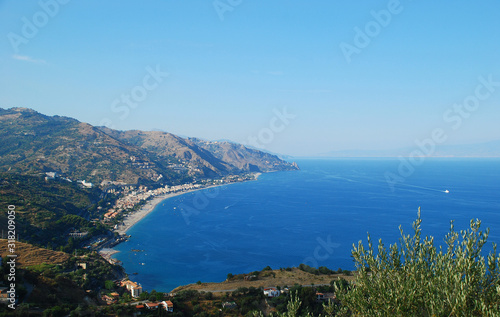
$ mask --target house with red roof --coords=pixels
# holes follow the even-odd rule
[[[161,303],[157,302],[155,303],[147,303],[145,304],[146,308],[153,310],[155,310],[159,308]]]
[[[280,296],[280,291],[273,287],[269,288],[264,288],[264,295],[268,297],[276,297]]]
[[[168,301],[162,301],[162,304],[165,310],[169,312],[173,312],[174,310],[174,305],[171,301],[167,300]]]

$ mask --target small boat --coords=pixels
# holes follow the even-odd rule
[[[444,193],[449,193],[450,191],[449,190],[445,190]]]
[[[131,274],[135,275],[139,275],[138,274],[137,272],[135,272]]]

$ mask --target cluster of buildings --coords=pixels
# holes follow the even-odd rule
[[[108,295],[104,295],[100,298],[104,301],[109,305],[117,303],[119,298],[119,294],[116,292],[112,292],[112,293]]]
[[[283,293],[288,293],[290,289],[286,288],[281,291],[274,287],[270,287],[268,288],[264,288],[263,292],[265,296],[269,298],[278,297]],[[326,293],[316,292],[316,299],[318,302],[325,301],[331,301],[335,299],[336,298],[334,293]]]
[[[174,312],[174,304],[169,300],[164,300],[157,302],[146,302],[142,304],[136,306],[137,309],[147,309],[152,310],[163,309],[168,312]],[[116,282],[118,286],[125,287],[130,294],[134,298],[138,298],[142,292],[142,286],[135,282],[128,280],[122,280],[124,281]],[[100,296],[102,297],[100,298],[109,305],[117,303],[120,296],[117,292],[114,292]]]
[[[202,187],[202,185],[198,184],[193,184],[189,183],[180,185],[172,186],[167,185],[153,190],[148,190],[146,186],[140,186],[136,189],[135,187],[131,186],[125,186],[123,192],[124,196],[118,199],[113,207],[104,215],[104,219],[108,220],[112,219],[125,210],[132,209],[136,205],[142,201],[146,200],[152,197],[164,194],[173,193],[195,189]],[[112,189],[115,193],[117,192],[113,189]]]
[[[173,312],[174,310],[174,306],[172,302],[168,300],[167,301],[155,302],[150,302],[136,306],[137,309],[141,309],[146,308],[150,310],[154,310],[162,308],[166,311],[169,312]]]
[[[56,172],[46,172],[45,175],[45,179],[46,181],[53,180],[57,178],[60,178],[66,181],[71,182],[72,182],[72,180],[68,178],[61,176]],[[78,180],[77,183],[78,183],[83,187],[88,188],[92,188],[93,186],[93,184],[84,180]]]
[[[73,231],[69,233],[69,236],[75,238],[85,238],[88,234],[88,232],[81,232],[77,231]]]

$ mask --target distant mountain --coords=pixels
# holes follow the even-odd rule
[[[260,171],[295,170],[297,166],[263,152],[247,149],[241,145],[236,152],[237,146],[219,146],[217,142],[197,142],[160,131],[118,131],[103,127],[95,127],[68,117],[46,116],[30,109],[24,108],[0,109],[0,138],[2,142],[0,149],[0,170],[25,174],[32,174],[48,172],[56,172],[72,180],[84,180],[98,184],[112,182],[126,184],[160,184],[178,183],[194,178],[213,177],[246,172]]]
[[[228,164],[236,167],[241,170],[250,171],[259,171],[263,172],[298,169],[296,162],[291,164],[283,160],[279,159],[277,155],[249,148],[240,144],[226,141],[218,142],[203,141],[195,138],[191,138],[190,141],[213,154],[217,158]]]
[[[446,145],[444,144],[436,145],[434,149],[430,154],[425,156],[434,157],[500,157],[500,140],[482,143],[458,145]],[[333,151],[317,155],[320,157],[396,157],[400,156],[407,157],[414,151],[419,150],[418,146],[412,147],[389,150],[353,150]]]
[[[443,145],[437,146],[434,156],[449,157],[500,157],[500,140],[474,144],[456,145]]]

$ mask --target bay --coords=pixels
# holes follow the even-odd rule
[[[450,228],[450,220],[454,220],[456,230],[468,228],[471,219],[481,218],[483,230],[489,227],[491,231],[486,250],[491,250],[491,242],[500,243],[500,159],[434,159],[427,158],[412,171],[399,170],[402,161],[395,159],[365,159],[299,160],[300,171],[268,173],[260,176],[259,180],[222,186],[190,193],[165,200],[150,214],[128,231],[132,238],[114,248],[119,251],[114,257],[122,262],[127,273],[139,273],[129,276],[147,290],[170,291],[178,286],[198,282],[222,282],[228,274],[248,273],[269,266],[273,268],[296,266],[303,263],[313,266],[324,266],[334,269],[354,269],[351,253],[352,245],[360,240],[366,243],[367,232],[376,242],[381,237],[387,246],[400,238],[398,226],[402,225],[406,233],[411,233],[411,223],[416,218],[418,206],[422,208],[423,235],[433,235],[438,245]],[[397,175],[399,182],[391,186],[387,181],[387,175]]]

